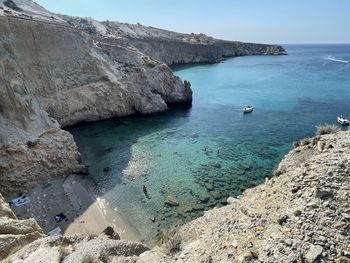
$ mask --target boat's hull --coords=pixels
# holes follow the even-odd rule
[[[337,122],[341,125],[345,125],[343,126],[348,125],[349,125],[349,121],[347,120],[339,119],[338,117]]]
[[[244,107],[243,109],[243,113],[249,113],[253,112],[253,107]]]

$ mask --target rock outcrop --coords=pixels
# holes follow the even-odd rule
[[[115,45],[132,46],[136,48],[153,59],[163,62],[169,66],[181,64],[202,63],[214,63],[229,57],[252,55],[285,55],[286,51],[280,45],[272,45],[248,43],[215,39],[204,34],[184,34],[151,27],[147,27],[139,24],[135,25],[115,22],[106,22],[100,23],[97,27],[98,22],[91,20],[84,20],[83,27],[81,18],[64,17],[68,22],[76,27],[81,28],[88,29],[98,33],[99,42],[102,43]],[[90,23],[91,27],[87,27]]]
[[[44,237],[43,233],[36,221],[33,219],[22,220],[18,220],[0,194],[0,257],[1,263],[3,259],[16,252],[25,246],[40,238]]]
[[[137,50],[116,45],[97,45],[93,36],[74,28],[59,24],[19,19],[15,17],[0,17],[2,36],[12,50],[3,50],[10,56],[14,57],[16,64],[15,69],[21,71],[21,80],[29,82],[28,86],[34,97],[40,101],[43,109],[63,126],[71,125],[81,121],[93,121],[113,117],[130,115],[135,113],[148,114],[166,110],[170,104],[191,102],[191,91],[185,89],[185,85],[178,77],[174,76],[169,68],[163,64],[156,62],[150,66],[147,61],[152,60]]]
[[[69,263],[102,262],[125,262],[136,263],[139,255],[150,249],[141,244],[122,240],[114,240],[103,234],[99,236],[79,236],[79,235],[68,237],[50,237],[42,238],[31,243],[3,261],[5,263],[35,263],[39,262],[62,263]]]
[[[71,134],[59,128],[49,128],[32,140],[28,138],[28,141],[17,141],[17,144],[3,145],[0,149],[0,175],[1,173],[0,186],[1,192],[6,196],[11,196],[24,191],[28,191],[39,183],[53,178],[76,173],[83,173],[87,170],[83,165],[79,164],[80,156],[76,145]]]

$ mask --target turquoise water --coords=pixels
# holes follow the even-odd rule
[[[194,96],[193,106],[189,109],[175,109],[161,115],[144,117],[131,117],[78,125],[69,129],[76,139],[85,164],[90,167],[90,176],[96,183],[96,193],[106,199],[112,208],[116,208],[138,229],[145,240],[151,240],[162,230],[175,226],[202,215],[204,210],[224,204],[227,197],[239,195],[245,189],[263,182],[265,177],[269,177],[285,154],[290,150],[292,142],[314,134],[316,125],[335,122],[336,116],[340,114],[350,115],[350,65],[336,60],[350,60],[350,45],[318,45],[298,46],[286,45],[289,56],[259,56],[232,58],[223,63],[174,68],[175,73],[184,79],[191,80]],[[255,109],[252,114],[242,114],[242,107],[246,104],[253,104]],[[171,206],[164,204],[166,198],[175,199],[179,206]],[[142,184],[147,186],[149,197],[145,196],[142,190]],[[104,167],[111,167],[105,172]]]

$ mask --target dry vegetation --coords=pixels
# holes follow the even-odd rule
[[[329,134],[334,134],[341,130],[339,128],[337,125],[319,125],[321,126],[316,126],[316,137],[314,138],[306,138],[296,141],[293,143],[293,147],[295,148],[299,146],[316,145],[319,139],[319,136]]]
[[[317,129],[316,134],[317,136],[321,135],[330,134],[334,134],[338,132],[340,130],[338,126],[336,125],[324,125],[320,126],[316,126]]]

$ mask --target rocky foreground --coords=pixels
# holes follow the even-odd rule
[[[12,212],[6,204],[2,203],[0,213],[0,257],[8,257],[3,262],[136,262],[140,263],[157,262],[301,262],[309,263],[332,262],[346,263],[350,261],[350,132],[340,132],[305,140],[285,157],[271,179],[260,186],[246,190],[240,198],[229,198],[227,206],[209,211],[203,216],[181,227],[172,233],[170,239],[161,246],[150,250],[141,244],[118,240],[118,235],[110,230],[98,237],[44,237],[38,225],[32,220],[16,220]]]
[[[350,262],[350,132],[339,132],[335,134],[325,135],[311,139],[303,140],[301,144],[290,152],[281,163],[270,180],[266,180],[265,184],[245,191],[241,197],[228,199],[229,205],[225,207],[206,212],[204,216],[193,221],[181,227],[173,239],[169,241],[166,247],[170,253],[166,256],[156,249],[143,255],[139,262],[292,262],[304,262],[308,263],[321,262]]]

